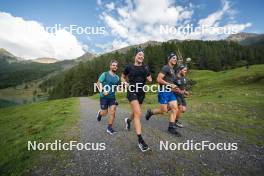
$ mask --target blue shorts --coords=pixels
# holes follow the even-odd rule
[[[172,92],[158,92],[158,100],[160,104],[167,104],[172,101],[177,101],[176,95]]]
[[[105,110],[109,108],[107,107],[111,107],[113,105],[118,105],[118,104],[115,98],[100,98],[100,106],[102,110]]]

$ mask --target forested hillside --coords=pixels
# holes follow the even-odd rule
[[[144,62],[149,65],[153,77],[156,77],[160,69],[166,62],[166,55],[170,52],[176,52],[179,48],[184,58],[189,57],[193,59],[189,66],[193,69],[204,69],[218,71],[234,68],[246,65],[259,64],[264,63],[264,46],[253,47],[240,45],[234,42],[222,41],[184,41],[182,42],[166,42],[159,45],[150,45],[145,48],[145,58]],[[50,97],[51,99],[75,96],[92,95],[93,93],[93,84],[97,79],[100,73],[108,69],[110,60],[115,59],[119,61],[119,68],[118,72],[119,76],[126,64],[133,62],[134,48],[132,48],[125,53],[114,52],[102,55],[85,63],[81,63],[77,66],[64,73],[60,76],[55,78],[50,78],[54,80],[49,82],[54,84],[43,83],[42,87],[46,89],[48,85],[54,88],[50,92]]]
[[[10,59],[11,57],[8,58],[5,56],[0,55],[0,89],[18,85],[38,79],[42,78],[47,75],[55,71],[60,71],[68,67],[71,67],[77,64],[72,60],[67,60],[54,63],[50,64],[40,63],[28,61],[19,61],[11,62]]]

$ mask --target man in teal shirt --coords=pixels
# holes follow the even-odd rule
[[[109,111],[109,117],[108,122],[107,133],[112,134],[116,133],[112,126],[115,118],[116,108],[118,104],[115,98],[115,90],[120,81],[118,75],[115,74],[117,70],[118,66],[118,61],[114,60],[110,62],[110,70],[106,72],[103,72],[100,76],[97,83],[101,91],[100,94],[100,103],[101,109],[98,111],[97,116],[97,120],[100,121],[102,116],[106,116]]]

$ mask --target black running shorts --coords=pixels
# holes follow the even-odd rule
[[[178,105],[187,106],[186,100],[185,99],[183,95],[179,95],[177,94],[176,96]]]
[[[144,100],[145,96],[145,93],[143,92],[129,92],[128,90],[127,94],[127,98],[129,101],[130,102],[134,100],[138,100],[139,104],[142,104]]]

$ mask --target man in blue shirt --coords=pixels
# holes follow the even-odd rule
[[[97,116],[97,120],[100,121],[102,116],[106,116],[109,111],[109,117],[108,122],[107,133],[112,134],[116,133],[112,126],[114,121],[115,117],[116,108],[118,104],[115,98],[115,92],[116,86],[118,86],[120,81],[119,76],[115,74],[118,68],[118,61],[114,60],[110,62],[110,70],[101,74],[98,80],[97,85],[98,85],[100,90],[101,90],[100,95],[100,105],[101,109],[98,111]]]

